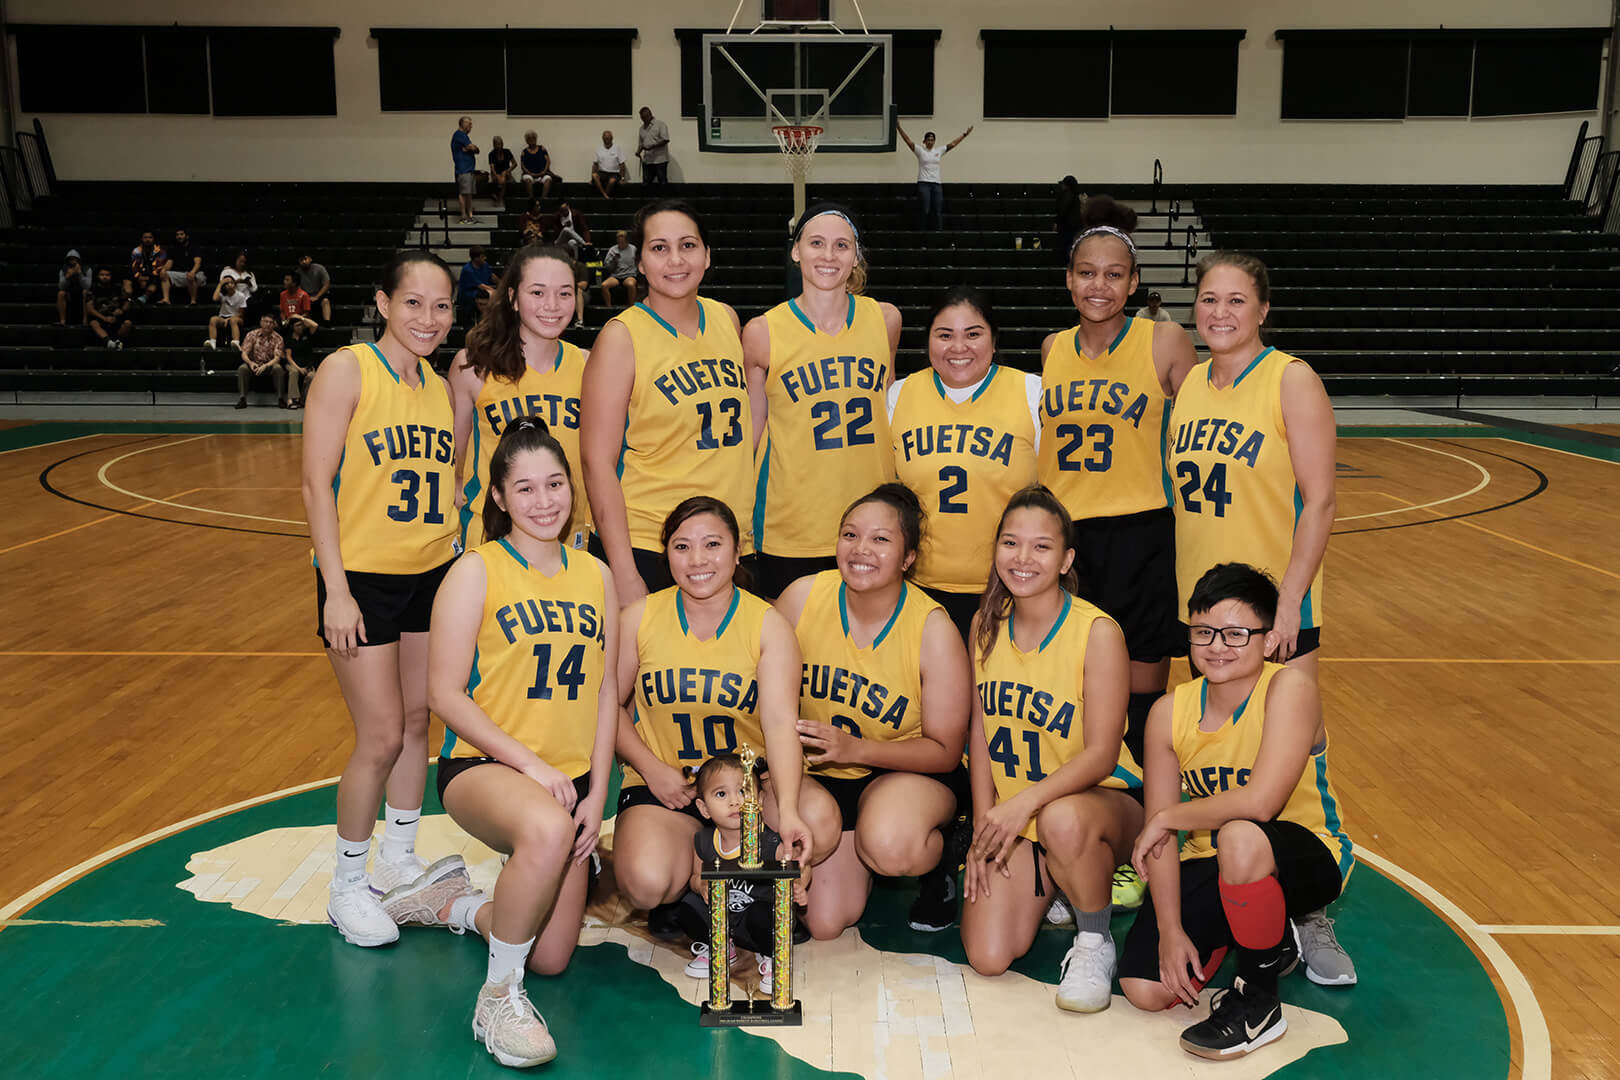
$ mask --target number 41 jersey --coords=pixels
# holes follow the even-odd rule
[[[446,385],[426,361],[418,358],[419,386],[413,388],[401,378],[374,344],[347,347],[356,359],[360,375],[360,393],[345,436],[343,453],[333,484],[338,516],[340,549],[344,570],[399,575],[423,573],[441,565],[454,556],[454,419]]]

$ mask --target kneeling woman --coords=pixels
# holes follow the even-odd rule
[[[729,506],[711,496],[694,496],[679,503],[662,524],[662,544],[675,585],[632,603],[622,612],[617,684],[634,717],[621,711],[615,747],[626,766],[615,833],[614,870],[619,889],[634,908],[649,909],[649,925],[660,936],[675,932],[674,906],[690,884],[693,836],[701,823],[689,776],[710,757],[735,751],[744,741],[763,750],[772,770],[763,812],[797,860],[811,857],[810,833],[801,817],[802,756],[795,733],[801,657],[790,626],[767,603],[734,584],[739,558],[739,523]],[[831,802],[819,792],[826,834],[835,835]]]
[[[1121,989],[1137,1008],[1160,1011],[1182,1001],[1193,1005],[1231,946],[1238,948],[1237,976],[1231,988],[1216,994],[1209,1018],[1184,1030],[1180,1044],[1193,1055],[1220,1060],[1241,1056],[1285,1034],[1277,981],[1298,959],[1288,920],[1318,910],[1338,897],[1353,865],[1353,845],[1344,831],[1327,764],[1327,740],[1317,683],[1301,670],[1265,661],[1280,643],[1278,588],[1264,573],[1244,564],[1219,564],[1197,580],[1188,603],[1191,660],[1203,675],[1159,699],[1148,716],[1144,762],[1147,820],[1135,845],[1133,862],[1152,890],[1127,936],[1120,968]],[[1177,836],[1189,834],[1177,857]],[[1192,799],[1181,801],[1184,782]]]
[[[969,801],[968,782],[962,759],[972,687],[963,641],[943,608],[906,579],[922,540],[923,512],[915,494],[902,484],[886,483],[855,502],[842,516],[836,549],[838,568],[800,579],[785,589],[776,606],[795,627],[803,658],[799,731],[815,782],[805,786],[829,791],[838,807],[842,835],[835,851],[818,869],[805,920],[815,938],[835,938],[862,916],[875,875],[936,877],[945,888],[925,888],[910,916],[913,927],[939,930],[954,918],[953,865],[936,874],[944,852],[943,829]]]
[[[544,1022],[524,994],[523,969],[554,975],[566,967],[577,942],[611,769],[618,700],[612,672],[618,646],[616,593],[608,568],[584,552],[566,550],[575,487],[567,457],[541,420],[524,415],[508,425],[489,463],[489,495],[483,510],[484,542],[454,564],[434,607],[428,659],[429,704],[448,729],[437,772],[441,801],[453,820],[478,840],[510,856],[500,873],[492,902],[475,893],[443,898],[446,906],[431,921],[481,934],[489,945],[488,977],[478,996],[473,1030],[502,1065],[541,1064],[557,1052]]]
[[[1063,964],[1056,1004],[1071,1011],[1098,1012],[1110,1004],[1116,957],[1109,929],[1112,870],[1127,860],[1143,819],[1140,773],[1122,744],[1130,686],[1130,662],[1124,635],[1112,618],[1074,594],[1077,581],[1070,517],[1048,489],[1035,485],[1013,495],[998,525],[993,570],[972,634],[976,676],[975,735],[969,737],[976,837],[967,861],[962,936],[969,962],[981,974],[999,974],[1030,949],[1050,902],[1049,891],[1054,881],[1074,906],[1077,934]]]

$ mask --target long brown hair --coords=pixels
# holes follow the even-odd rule
[[[538,259],[554,259],[569,268],[571,287],[579,280],[578,267],[565,249],[554,245],[529,244],[516,251],[496,287],[496,292],[477,324],[466,335],[466,364],[480,379],[492,376],[501,381],[515,384],[521,377],[526,365],[522,352],[521,321],[516,305],[516,294],[520,290],[528,264]]]
[[[571,528],[578,497],[571,466],[564,449],[539,417],[524,415],[513,420],[503,432],[491,457],[489,481],[490,489],[485,499],[482,514],[485,540],[492,541],[503,538],[511,532],[513,525],[509,512],[497,504],[494,494],[503,490],[511,464],[518,454],[533,450],[547,451],[555,456],[567,478],[573,499],[559,535],[559,541],[565,541]]]
[[[993,558],[978,614],[978,625],[974,645],[981,660],[988,656],[996,641],[1003,621],[1010,615],[1014,599],[997,571]],[[1066,550],[1073,550],[1073,525],[1070,515],[1059,499],[1044,485],[1036,484],[1024,488],[1014,494],[1001,515],[994,534],[998,541],[1008,518],[1014,511],[1027,508],[1041,510],[1053,516],[1059,522],[1061,542]],[[1078,572],[1073,562],[1060,576],[1059,585],[1071,594],[1078,592]]]

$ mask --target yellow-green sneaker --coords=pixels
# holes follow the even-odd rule
[[[1111,897],[1114,912],[1137,910],[1142,905],[1146,891],[1146,884],[1132,867],[1127,864],[1117,868],[1113,875]]]

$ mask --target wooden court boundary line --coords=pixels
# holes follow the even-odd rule
[[[0,549],[1,555],[53,539],[108,521],[128,515],[121,511],[115,511],[92,520],[52,533]],[[163,501],[161,500],[149,500],[131,509],[137,510],[144,509]],[[175,494],[170,498],[176,498],[206,489],[203,488],[191,488]]]
[[[1459,524],[1550,557],[1620,580],[1620,573],[1615,572],[1536,545],[1457,517],[1448,518],[1431,510],[1436,519],[1435,524],[1450,523]],[[1408,501],[1386,492],[1375,492],[1387,498],[1404,503]]]
[[[1486,467],[1470,458],[1448,451],[1424,446],[1417,443],[1391,437],[1383,440],[1397,444],[1452,458],[1474,467],[1480,474],[1480,480],[1475,486],[1467,491],[1424,503],[1390,510],[1354,515],[1335,517],[1334,523],[1360,520],[1425,509],[1464,499],[1485,489],[1493,482],[1493,476]],[[1366,494],[1389,494],[1384,492],[1366,492]],[[1396,499],[1402,502],[1407,500]]]
[[[131,491],[111,481],[108,475],[110,468],[129,457],[159,449],[186,444],[216,437],[214,432],[191,437],[161,442],[125,453],[102,464],[97,472],[97,479],[104,487],[128,497],[148,500],[152,503],[197,512],[271,523],[308,526],[306,521],[257,515],[198,506],[162,499]],[[192,491],[203,490],[195,487]]]
[[[1620,925],[1544,925],[1522,924],[1495,924],[1479,926],[1483,932],[1494,935],[1599,936],[1620,936]]]

